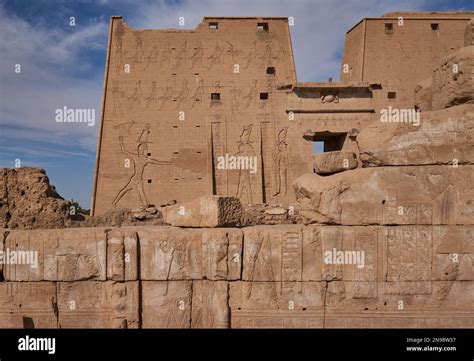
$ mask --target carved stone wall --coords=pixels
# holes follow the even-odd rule
[[[0,283],[0,328],[71,328],[164,328],[353,327],[474,327],[474,226],[355,226],[283,225],[250,227],[242,229],[183,229],[171,227],[146,227],[21,231],[11,231],[0,244],[11,251],[28,250],[39,252],[37,268],[27,265],[5,265],[2,271],[5,281]],[[327,253],[334,251],[364,252],[363,263],[349,264],[328,263]]]
[[[297,83],[287,18],[207,18],[194,30],[137,30],[129,28],[121,17],[112,17],[110,27],[108,54],[105,78],[103,111],[99,139],[92,207],[93,214],[101,214],[113,207],[145,207],[170,201],[187,202],[199,196],[209,194],[235,196],[244,204],[270,203],[275,204],[295,202],[291,184],[297,177],[312,170],[313,141],[303,138],[307,131],[326,131],[347,133],[368,123],[374,112],[373,91],[367,83]],[[245,161],[250,160],[254,166],[232,166],[230,158]]]

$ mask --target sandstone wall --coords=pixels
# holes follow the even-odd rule
[[[92,214],[99,215],[114,207],[146,208],[150,204],[156,205],[170,201],[186,202],[203,195],[237,196],[243,204],[279,204],[296,201],[290,185],[298,176],[312,171],[314,143],[325,131],[343,137],[354,128],[360,129],[370,122],[378,97],[368,83],[298,83],[294,66],[288,19],[268,17],[226,18],[206,18],[193,30],[143,30],[130,28],[121,17],[112,17],[110,26],[103,106],[92,201]],[[256,162],[256,169],[235,169],[219,160],[228,157],[249,157]],[[303,137],[308,130],[318,134],[309,139]],[[352,146],[349,139],[343,147]]]
[[[403,12],[387,13],[381,17],[364,19],[347,32],[343,52],[342,65],[347,64],[349,71],[345,72],[341,66],[341,81],[363,81],[382,84],[386,103],[388,92],[396,92],[396,98],[388,101],[394,106],[412,108],[414,100],[414,91],[417,84],[424,79],[430,77],[434,66],[445,56],[464,46],[465,30],[466,25],[474,13],[470,12],[421,12],[417,13]]]
[[[359,226],[281,225],[242,228],[186,229],[170,227],[154,227],[94,228],[5,232],[5,239],[0,244],[5,250],[38,250],[38,263],[36,269],[26,265],[3,265],[0,298],[0,328],[90,328],[156,328],[333,327],[474,327],[474,227],[457,225],[423,226]],[[330,264],[325,259],[333,249],[344,251],[364,251],[363,268],[353,264]]]

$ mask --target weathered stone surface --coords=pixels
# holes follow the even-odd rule
[[[229,296],[229,286],[227,281],[208,281],[204,280],[202,281],[193,281],[192,298],[192,307],[191,328],[230,328],[230,311],[228,302]]]
[[[474,164],[474,104],[465,104],[442,110],[420,113],[420,126],[404,125],[392,123],[373,122],[361,131],[357,138],[360,151],[360,158],[364,166],[407,165],[460,164]]]
[[[327,174],[340,172],[351,169],[357,168],[358,164],[356,156],[353,152],[341,151],[333,151],[331,152],[317,153],[313,155],[314,163],[313,161],[313,166],[315,173],[322,174]]]
[[[474,224],[474,191],[471,186],[474,179],[474,166],[464,165],[459,167],[447,166],[369,168],[358,169],[325,177],[314,174],[303,175],[295,181],[294,188],[302,207],[300,213],[309,222],[351,225],[372,224]]]
[[[57,286],[58,288],[58,300],[59,326],[62,328],[135,328],[139,327],[138,307],[139,303],[138,282],[117,282],[109,281],[105,282],[91,281],[83,281],[79,282],[59,282]]]
[[[68,202],[62,199],[56,191],[55,187],[49,183],[49,179],[43,169],[35,168],[25,167],[11,169],[5,168],[1,169],[0,176],[0,226],[15,229],[51,228],[64,227],[72,219],[80,218],[80,215],[75,216],[71,216]]]
[[[0,328],[58,328],[58,320],[56,292],[56,287],[55,283],[49,282],[30,282],[26,283],[14,282],[2,282],[0,285]]]
[[[242,232],[237,229],[205,229],[201,230],[166,227],[153,228],[141,227],[137,231],[140,240],[141,268],[141,280],[174,280],[201,279],[205,278],[214,280],[235,279],[240,277],[242,240]]]
[[[142,281],[142,328],[191,328],[191,323],[192,281]]]
[[[273,206],[266,204],[244,205],[244,210],[241,221],[241,226],[245,227],[257,225],[267,225],[290,224],[297,223],[298,208],[299,204],[295,201],[293,204]]]
[[[440,65],[435,69],[433,74],[432,97],[432,106],[433,110],[441,109],[452,106],[465,103],[474,103],[474,77],[472,76],[474,69],[474,46],[469,46],[461,48],[457,51],[450,54],[441,60]]]
[[[107,233],[107,279],[119,281],[124,281],[137,280],[138,276],[138,243],[136,231],[124,229],[115,229]]]
[[[474,19],[472,19],[467,23],[465,31],[464,44],[465,46],[469,46],[474,45]]]
[[[433,273],[432,280],[467,281],[474,281],[474,227],[466,226],[443,227],[439,226],[432,227],[433,237]]]
[[[242,207],[240,201],[234,197],[225,197],[208,195],[210,196],[203,196],[192,201],[184,204],[166,207],[162,209],[164,221],[174,226],[187,227],[216,227],[237,225],[240,221],[242,213]]]
[[[248,281],[279,281],[283,282],[296,281],[319,280],[317,268],[320,253],[321,241],[318,233],[311,234],[311,230],[300,225],[283,225],[268,227],[262,226],[250,227],[244,229],[244,240],[243,270],[242,279]]]
[[[432,110],[432,77],[430,76],[429,78],[425,79],[416,85],[414,92],[414,99],[415,107],[422,112],[428,111]]]
[[[101,280],[106,280],[106,235],[103,228],[80,228],[82,229],[35,230],[31,231],[19,230],[10,232],[5,242],[5,249],[12,251],[34,252],[37,256],[37,267],[31,264],[6,264],[4,272],[6,281],[75,281],[92,279]]]
[[[230,287],[231,328],[322,328],[324,321],[324,306],[326,282],[231,282]]]
[[[433,282],[430,288],[423,293],[401,293],[402,289],[394,289],[390,286],[390,282],[380,282],[371,285],[376,291],[372,297],[361,297],[357,295],[358,285],[352,282],[335,281],[328,283],[324,327],[330,328],[474,328],[474,282],[455,282],[441,281]]]
[[[236,280],[241,278],[243,242],[243,234],[241,230],[235,229],[219,229],[207,230],[202,230],[202,273],[202,277],[211,280]]]
[[[0,230],[0,251],[3,255],[4,249],[5,240],[8,234],[8,232],[1,229]],[[6,262],[0,262],[0,279],[3,280],[4,280],[4,263]],[[2,259],[5,259],[5,256],[3,256],[4,258]]]

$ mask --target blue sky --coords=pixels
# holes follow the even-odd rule
[[[347,1],[299,0],[190,0],[186,1],[110,0],[16,0],[0,1],[0,167],[13,167],[19,158],[22,166],[33,166],[45,168],[52,182],[64,198],[74,198],[85,208],[89,208],[92,183],[106,52],[109,19],[111,15],[122,15],[130,26],[141,28],[178,28],[178,17],[185,16],[185,28],[193,28],[206,16],[293,16],[296,24],[291,29],[293,47],[299,81],[323,81],[330,77],[338,80],[341,55],[345,31],[363,17],[378,16],[390,11],[472,10],[471,1],[404,0],[396,1],[383,0]],[[55,123],[55,110],[64,106],[75,108],[93,108],[96,112],[96,125],[91,127],[86,124]],[[15,64],[21,64],[21,73],[15,73]],[[76,26],[70,26],[70,16],[75,18]]]

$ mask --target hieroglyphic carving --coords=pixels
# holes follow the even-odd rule
[[[356,252],[364,252],[364,262],[362,267],[355,265],[350,265],[353,276],[350,278],[347,277],[347,271],[348,267],[346,265],[344,272],[344,279],[354,279],[354,298],[377,298],[377,249],[378,245],[377,230],[373,229],[368,229],[366,230],[353,230],[353,245],[351,248]]]
[[[210,229],[206,232],[194,229],[182,229],[170,227],[163,227],[156,229],[150,228],[137,230],[140,241],[141,267],[141,279],[148,280],[195,280],[199,279],[220,280],[234,280],[240,277],[241,264],[240,257],[242,245],[242,234],[240,230]]]
[[[387,189],[383,210],[383,224],[430,224],[433,220],[433,207],[432,203],[424,202],[405,202],[400,200],[398,189],[392,188],[394,189]]]
[[[193,281],[192,310],[192,315],[191,328],[230,328],[230,312],[228,302],[228,283],[224,281],[212,281],[202,280],[202,281]]]
[[[252,204],[252,198],[253,193],[252,186],[252,175],[249,169],[238,169],[238,177],[236,197],[243,201],[244,199],[244,193],[246,196],[246,200],[248,204]],[[242,130],[238,144],[238,150],[235,154],[236,157],[248,157],[248,159],[254,159],[257,155],[256,151],[253,145],[254,142],[250,140],[253,125],[249,124],[248,126],[244,126]]]
[[[422,226],[404,226],[395,228],[390,227],[385,229],[386,238],[384,244],[386,254],[385,269],[385,286],[384,293],[389,294],[428,294],[432,292],[431,287],[432,251],[432,231],[430,227]]]
[[[172,52],[171,46],[169,42],[165,42],[161,53],[161,62],[162,66],[168,66],[170,63]]]
[[[143,69],[143,70],[147,70],[152,64],[154,65],[153,68],[155,68],[157,67],[158,59],[160,52],[160,51],[157,45],[155,43],[147,56],[145,56],[145,65]]]
[[[296,284],[285,289],[283,293],[274,293],[274,282],[232,282],[230,285],[230,292],[231,322],[232,328],[321,328],[323,325],[324,314],[325,282],[302,282],[300,286]],[[253,288],[253,292],[249,292],[249,288]]]
[[[157,87],[156,81],[152,81],[151,88],[150,92],[148,96],[144,97],[145,102],[146,100],[145,109],[148,109],[151,103],[157,103],[158,96],[157,93],[158,92]]]
[[[239,105],[239,99],[241,95],[241,90],[236,87],[234,81],[230,81],[231,109],[231,113],[234,114],[240,114]]]
[[[135,42],[135,51],[133,56],[132,61],[135,65],[141,63],[144,58],[143,42],[142,35],[140,32],[134,32]]]
[[[142,297],[143,299],[142,308],[143,319],[142,328],[190,328],[191,324],[192,281],[142,281]]]
[[[197,66],[202,66],[202,62],[204,53],[202,43],[201,41],[198,41],[195,48],[194,47],[193,52],[190,58],[191,62],[189,69],[193,69]]]
[[[187,47],[187,41],[184,41],[182,45],[175,56],[174,55],[175,62],[173,66],[175,69],[180,67],[183,63],[185,63],[188,57],[187,52],[188,52]]]
[[[112,87],[113,107],[113,115],[116,116],[118,111],[119,113],[122,109],[122,104],[124,95],[124,91],[120,91],[119,87],[117,85],[113,85]]]
[[[293,291],[295,286],[299,286],[298,292],[302,293],[303,269],[303,244],[302,237],[300,232],[287,232],[282,239],[281,250],[281,273],[280,295],[288,291]]]
[[[241,54],[241,50],[234,48],[234,45],[230,42],[226,40],[227,46],[227,54],[232,60],[235,65],[237,62],[237,57]]]
[[[104,282],[88,281],[80,282],[58,282],[58,300],[59,328],[137,328],[139,324],[138,308],[139,302],[138,281],[128,282],[120,282],[108,281]]]
[[[12,283],[0,282],[0,324],[2,328],[57,328],[57,306],[56,285],[52,282],[10,282]]]
[[[277,139],[275,142],[275,148],[274,152],[272,156],[274,164],[275,180],[275,191],[272,196],[278,196],[280,193],[287,194],[288,186],[288,172],[289,168],[288,157],[288,144],[286,140],[288,131],[288,127],[284,127],[279,131]]]
[[[130,111],[133,111],[133,107],[135,103],[137,107],[140,108],[141,101],[142,97],[141,84],[141,80],[138,80],[132,93],[127,99],[129,100],[129,107]]]
[[[6,281],[74,281],[95,279],[104,281],[106,277],[106,242],[104,229],[98,228],[84,228],[77,230],[72,229],[56,230],[15,231],[9,234],[5,241],[5,248],[14,251],[30,250],[36,252],[36,262],[5,264],[4,275]]]
[[[244,56],[245,61],[246,59],[246,65],[245,63],[244,69],[246,69],[253,63],[254,63],[257,57],[258,52],[257,49],[257,40],[255,40],[250,44],[250,48],[246,56]]]
[[[157,97],[159,98],[157,99],[161,101],[159,108],[157,109],[161,110],[163,109],[166,102],[171,102],[173,99],[173,93],[174,91],[173,86],[172,86],[170,81],[168,80],[165,88],[161,96]]]
[[[188,82],[186,79],[184,79],[181,88],[173,100],[176,104],[174,109],[181,109],[184,107],[186,107],[186,103],[189,95],[189,90],[187,86]]]
[[[228,174],[228,170],[224,169],[218,169],[217,167],[218,161],[217,157],[224,155],[226,152],[226,139],[227,137],[225,124],[220,122],[211,122],[212,155],[213,159],[213,193],[216,195],[224,195],[228,194],[228,184],[227,180]]]
[[[193,95],[192,94],[191,101],[192,99],[191,109],[198,103],[202,103],[203,99],[204,91],[203,80],[204,79],[200,78],[197,85]]]
[[[210,69],[221,62],[221,57],[224,51],[222,47],[220,46],[218,41],[216,41],[216,44],[213,52],[208,58],[207,56],[207,60],[209,60],[209,64],[207,68],[208,69]]]
[[[336,93],[322,93],[320,99],[321,99],[321,103],[339,103],[339,95]]]
[[[251,103],[255,102],[257,99],[258,93],[257,84],[257,80],[253,80],[250,84],[250,87],[248,93],[242,98],[243,102],[245,99],[245,107],[248,108],[250,104]]]
[[[272,41],[269,39],[270,40],[266,40],[264,44],[264,51],[260,58],[261,59],[263,64],[267,65],[271,64],[273,60],[277,58],[273,53],[272,50]]]
[[[150,157],[148,150],[148,144],[151,143],[148,138],[150,131],[150,126],[148,122],[143,130],[142,128],[140,136],[137,142],[137,148],[136,153],[127,150],[124,144],[123,135],[121,132],[124,128],[120,126],[119,130],[119,139],[120,149],[123,154],[130,157],[129,159],[132,166],[131,166],[133,173],[130,177],[127,183],[123,186],[114,199],[112,203],[115,208],[122,198],[129,192],[134,190],[138,194],[140,206],[142,209],[146,209],[149,204],[144,190],[143,177],[145,168],[148,164],[161,165],[168,165],[172,163],[169,161],[161,161]]]

